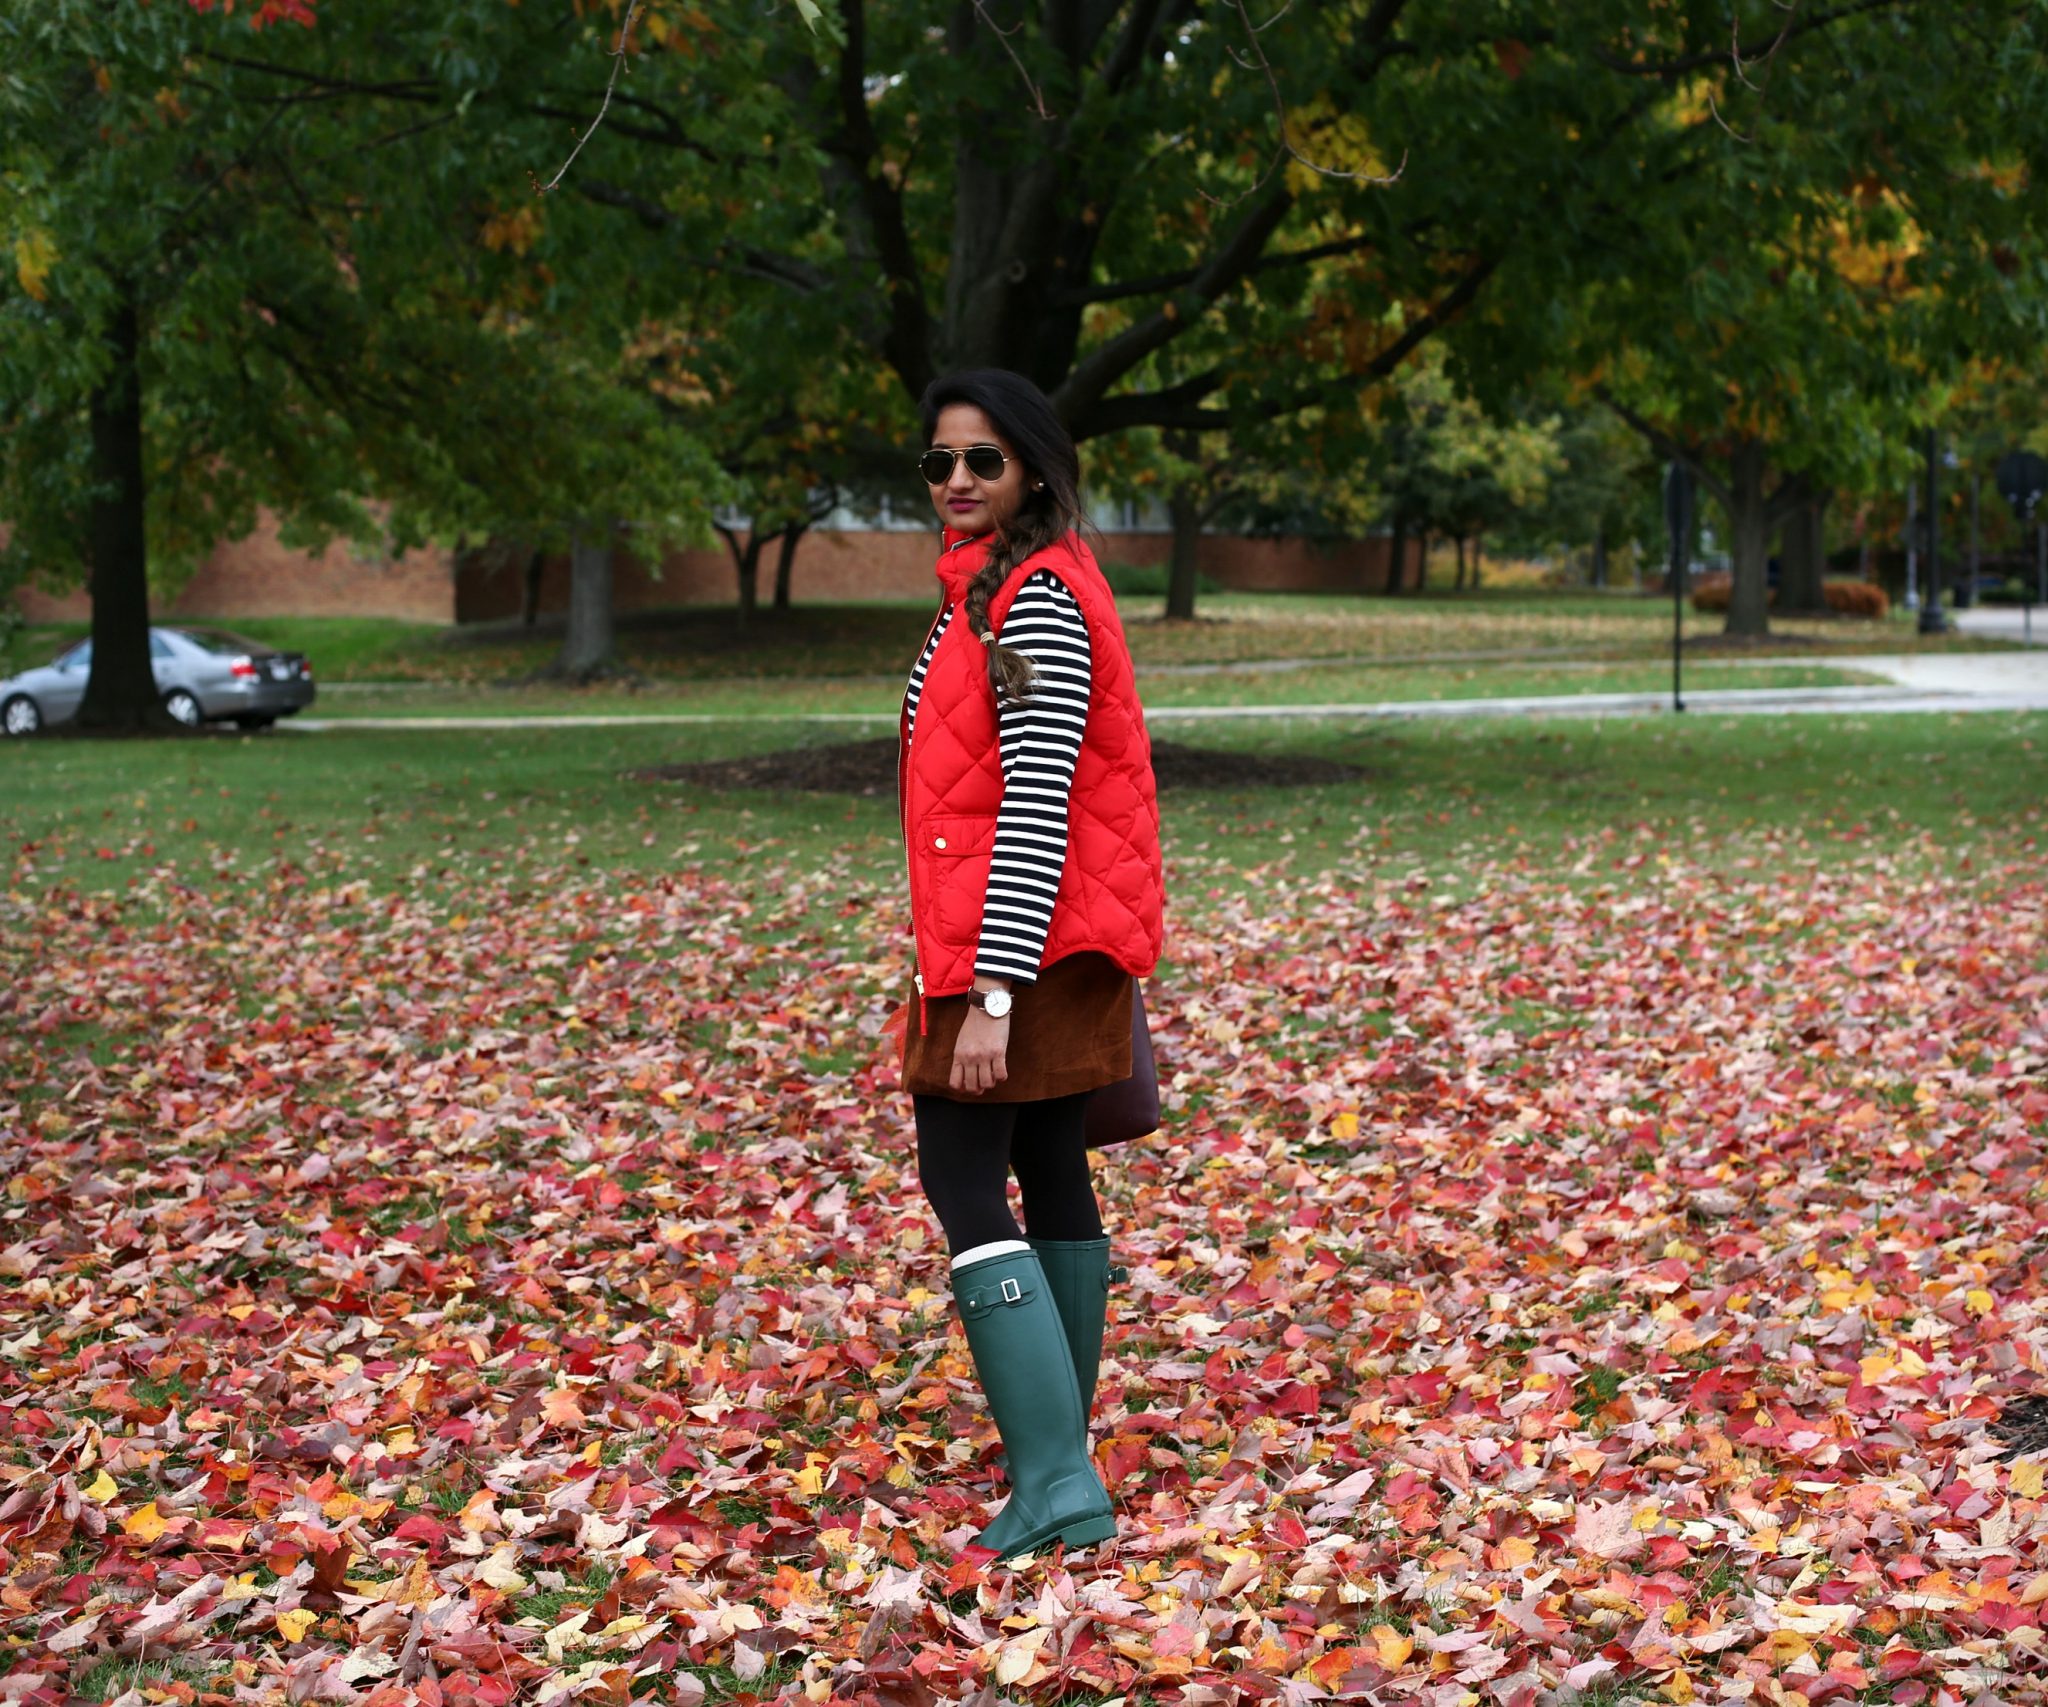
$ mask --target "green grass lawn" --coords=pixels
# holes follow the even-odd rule
[[[1171,856],[1226,883],[1251,882],[1270,860],[1310,871],[1356,855],[1452,884],[1474,849],[1602,873],[1670,846],[1729,862],[1757,857],[1758,840],[1785,832],[1842,844],[1844,857],[1952,858],[2032,848],[2043,833],[2042,764],[2048,713],[1717,718],[1703,713],[1543,723],[1497,720],[1390,724],[1357,718],[1277,719],[1170,731],[1174,738],[1243,751],[1321,755],[1367,767],[1365,780],[1307,789],[1169,792],[1162,807]],[[50,885],[93,891],[176,881],[231,889],[289,872],[391,888],[459,881],[478,866],[588,864],[597,870],[657,870],[684,860],[848,851],[886,882],[901,862],[889,800],[825,795],[727,794],[629,779],[633,767],[846,739],[859,729],[765,723],[633,728],[229,735],[111,743],[55,738],[0,748],[0,813],[12,905],[29,908]]]
[[[1143,699],[1151,708],[1365,704],[1510,696],[1669,691],[1668,663],[1575,664],[1484,663],[1430,666],[1390,661],[1192,674],[1157,668],[1140,672]],[[762,717],[788,713],[792,692],[786,681],[726,678],[686,684],[669,682],[603,683],[583,689],[547,685],[405,684],[326,684],[311,716],[322,721],[444,716]],[[1689,662],[1685,676],[1687,691],[1837,686],[1880,683],[1877,674],[1833,665],[1755,663],[1702,660]],[[802,711],[815,715],[893,717],[902,700],[901,675],[829,678],[807,682],[801,693]]]
[[[1670,607],[1661,599],[1612,594],[1501,592],[1400,597],[1232,593],[1206,596],[1194,622],[1165,623],[1156,596],[1128,596],[1119,601],[1140,667],[1287,658],[1456,659],[1472,653],[1550,654],[1613,660],[1646,660],[1669,651]],[[621,614],[621,653],[626,666],[654,680],[900,675],[929,623],[930,601],[799,606],[787,612],[762,612],[743,630],[729,606],[702,606]],[[558,623],[527,631],[512,623],[445,627],[382,618],[224,619],[220,624],[257,640],[309,653],[321,681],[441,681],[481,685],[530,676],[548,665],[560,641]],[[1905,612],[1880,622],[1776,618],[1773,643],[1821,654],[1984,649],[1998,643],[1961,634],[1923,640]],[[43,662],[86,629],[74,623],[26,626],[0,642],[0,674]],[[1688,613],[1687,634],[1704,651],[1720,647],[1721,618]]]

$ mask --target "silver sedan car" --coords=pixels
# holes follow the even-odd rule
[[[231,720],[243,729],[262,729],[314,702],[313,669],[303,653],[282,651],[223,630],[193,626],[151,628],[150,643],[155,684],[166,710],[177,721],[195,727],[211,721]],[[0,681],[0,728],[9,736],[25,736],[75,716],[90,674],[92,642],[87,640],[71,646],[49,664]]]

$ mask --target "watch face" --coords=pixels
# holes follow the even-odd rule
[[[991,1017],[1000,1018],[1008,1014],[1012,1005],[1012,999],[1009,993],[997,991],[987,993],[982,1000],[985,1010]]]

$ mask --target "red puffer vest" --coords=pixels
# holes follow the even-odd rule
[[[1137,696],[1129,650],[1109,587],[1085,543],[1072,537],[1027,559],[990,603],[990,626],[997,634],[1028,573],[1048,568],[1071,590],[1087,622],[1091,649],[1091,699],[1070,800],[1068,853],[1040,967],[1081,951],[1103,951],[1136,977],[1150,975],[1159,957],[1163,932],[1163,879],[1150,742]],[[971,987],[1003,786],[997,711],[983,644],[971,632],[962,606],[968,582],[983,564],[990,542],[986,537],[961,542],[949,529],[937,569],[952,616],[926,670],[912,742],[907,717],[900,724],[899,802],[906,839],[920,994],[927,997],[961,994]]]

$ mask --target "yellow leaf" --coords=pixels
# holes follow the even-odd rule
[[[39,302],[47,300],[47,279],[57,259],[57,251],[54,241],[46,231],[28,231],[16,238],[15,249],[17,277],[25,293]]]
[[[1995,1309],[1995,1299],[1988,1290],[1980,1288],[1971,1288],[1965,1294],[1966,1306],[1974,1313],[1980,1316],[1990,1314]]]
[[[119,1491],[118,1486],[103,1468],[98,1473],[93,1482],[81,1489],[85,1496],[99,1503],[105,1503],[115,1497]]]
[[[1390,1670],[1397,1669],[1406,1663],[1414,1651],[1413,1640],[1397,1632],[1389,1624],[1378,1624],[1370,1632],[1376,1647],[1379,1662]]]
[[[1039,1664],[1039,1651],[1050,1634],[1049,1630],[1040,1628],[1005,1642],[998,1653],[994,1669],[994,1679],[1000,1685],[1011,1685],[1025,1681]]]
[[[1332,1138],[1340,1140],[1354,1139],[1357,1135],[1359,1126],[1359,1117],[1355,1111],[1345,1111],[1336,1115],[1332,1120],[1330,1126],[1330,1134]]]
[[[316,1612],[302,1608],[277,1614],[275,1622],[278,1630],[287,1642],[295,1643],[304,1639],[307,1633],[319,1619]]]
[[[1688,1675],[1682,1671],[1674,1673],[1661,1687],[1661,1693],[1669,1700],[1675,1703],[1684,1704],[1692,1702],[1695,1698],[1695,1693]]]
[[[159,1511],[153,1500],[123,1520],[122,1527],[125,1533],[146,1543],[153,1542],[162,1536],[169,1527],[168,1521]]]
[[[489,1488],[483,1488],[469,1498],[462,1509],[458,1520],[464,1532],[475,1535],[503,1527],[495,1503],[495,1492]]]
[[[2032,1499],[2040,1498],[2044,1489],[2044,1465],[2038,1459],[2023,1459],[2014,1462],[2009,1469],[2009,1488],[2015,1496]],[[2036,1580],[2048,1584],[2048,1575]]]

